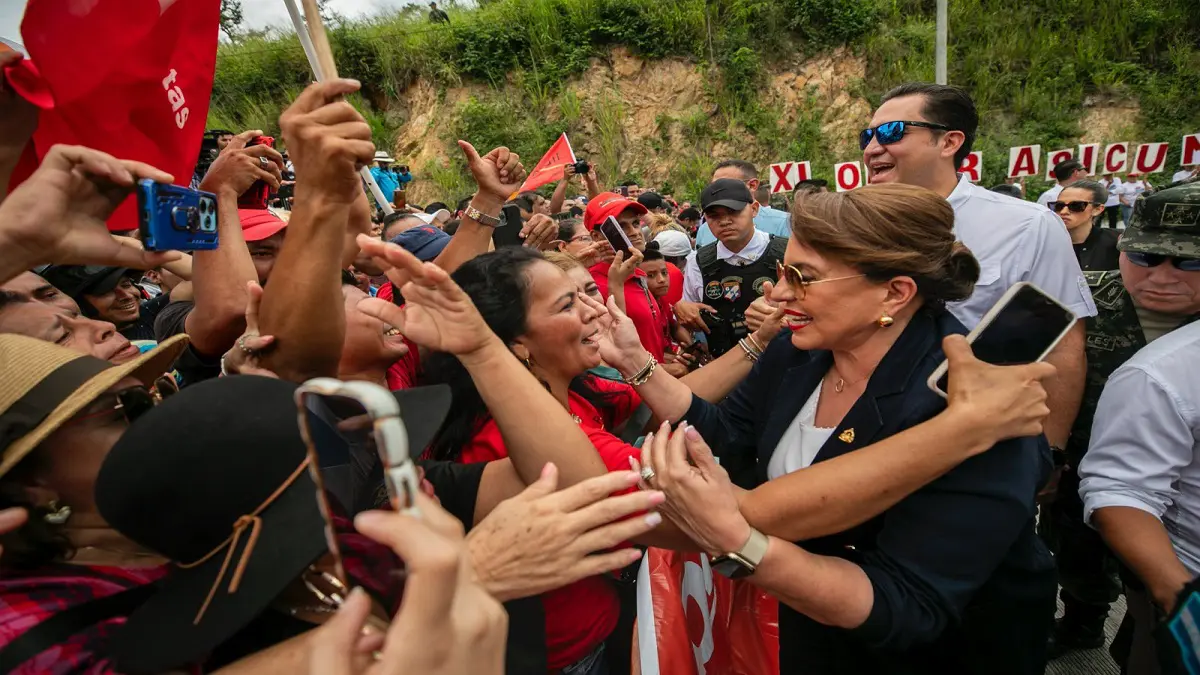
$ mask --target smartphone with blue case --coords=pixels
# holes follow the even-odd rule
[[[218,245],[217,218],[217,203],[215,194],[169,184],[157,183],[148,179],[138,181],[137,194],[140,238],[146,251],[188,251],[216,249]]]

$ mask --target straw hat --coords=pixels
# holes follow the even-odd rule
[[[179,335],[160,343],[156,348],[127,363],[116,365],[43,340],[15,334],[2,334],[0,338],[0,476],[4,475],[48,436],[118,382],[127,377],[133,377],[148,385],[168,370],[187,344],[187,335]]]

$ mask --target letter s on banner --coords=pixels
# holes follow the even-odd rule
[[[960,172],[967,176],[969,181],[976,183],[981,180],[982,166],[982,151],[972,151],[964,160],[959,169]]]
[[[860,187],[865,183],[864,179],[864,175],[861,163],[857,162],[850,162],[836,163],[834,169],[835,173],[836,189],[839,192],[849,191]]]
[[[1168,143],[1144,143],[1137,146],[1134,164],[1136,172],[1140,175],[1163,172],[1166,166]]]
[[[1193,134],[1183,137],[1182,142],[1181,161],[1180,159],[1181,166],[1194,166],[1200,164],[1200,134]]]
[[[1090,144],[1082,144],[1078,146],[1078,156],[1089,176],[1095,175],[1100,144],[1095,143]]]
[[[1074,151],[1070,149],[1053,150],[1047,153],[1046,180],[1054,180],[1053,171],[1054,167],[1061,162],[1073,159],[1074,155]]]
[[[1007,176],[1013,178],[1038,175],[1038,168],[1041,152],[1040,145],[1023,146],[1011,147]]]
[[[1103,163],[1104,173],[1111,174],[1123,173],[1127,172],[1128,162],[1129,158],[1128,154],[1129,142],[1109,143],[1105,148],[1103,156]]]

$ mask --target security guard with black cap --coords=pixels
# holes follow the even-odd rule
[[[1148,343],[1185,324],[1200,319],[1200,181],[1193,181],[1139,197],[1130,224],[1117,246],[1120,253],[1117,269],[1085,269],[1084,274],[1099,313],[1087,321],[1086,351],[1088,367],[1083,399],[1064,453],[1055,460],[1064,464],[1057,497],[1040,520],[1041,533],[1056,555],[1064,614],[1057,624],[1050,656],[1055,657],[1073,649],[1097,648],[1104,644],[1104,622],[1122,587],[1116,573],[1119,567],[1097,532],[1083,523],[1083,506],[1078,494],[1079,480],[1076,471],[1088,447],[1093,419],[1100,396],[1110,374]]]
[[[776,282],[777,264],[784,259],[788,239],[754,229],[754,217],[760,209],[746,184],[738,179],[718,179],[707,186],[701,194],[701,206],[708,225],[717,238],[716,242],[700,248],[689,256],[685,273],[683,300],[675,306],[681,325],[706,332],[710,352],[715,358],[732,348],[751,331],[746,327],[744,313],[753,301],[765,294],[765,284]]]

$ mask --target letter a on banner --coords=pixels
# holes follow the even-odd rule
[[[959,169],[960,172],[967,176],[969,181],[976,183],[981,180],[982,164],[982,151],[973,151],[964,159]]]
[[[1040,144],[1025,146],[1011,147],[1007,177],[1013,178],[1038,175],[1039,163],[1041,152]]]
[[[1192,134],[1182,138],[1181,166],[1194,166],[1200,164],[1200,134]]]
[[[1151,173],[1159,173],[1165,171],[1168,149],[1168,143],[1143,143],[1138,146],[1135,155],[1134,167],[1139,176]]]
[[[1078,156],[1088,175],[1095,175],[1096,171],[1097,160],[1099,156],[1100,144],[1082,144],[1078,146]]]
[[[846,162],[834,164],[836,189],[839,192],[849,191],[860,187],[865,183],[863,170],[860,162]]]
[[[1061,162],[1069,160],[1074,158],[1074,151],[1070,149],[1053,150],[1047,153],[1046,180],[1054,180],[1053,171],[1054,167]]]
[[[1129,143],[1125,142],[1118,143],[1110,143],[1105,147],[1103,155],[1103,165],[1104,173],[1109,174],[1126,173],[1129,159],[1128,153]]]

